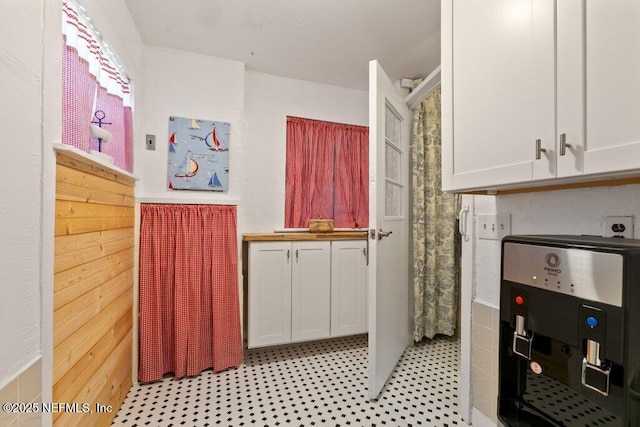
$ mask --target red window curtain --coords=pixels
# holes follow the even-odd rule
[[[173,373],[176,377],[193,376],[208,368],[219,371],[240,365],[243,360],[238,291],[236,206],[190,205],[164,205],[142,204],[141,209],[140,271],[140,359],[138,379],[145,383],[159,380],[167,373]]]
[[[368,128],[352,126],[348,133],[342,133],[339,142],[336,146],[335,195],[334,221],[337,227],[364,228],[368,227],[369,187],[369,139]]]
[[[64,43],[63,60],[63,128],[62,142],[83,151],[88,152],[91,138],[89,124],[92,119],[92,111],[97,83],[95,77],[90,74],[88,62],[80,58],[76,49],[66,45],[66,36],[63,36]]]
[[[368,223],[368,128],[294,117],[287,117],[287,150],[286,173],[285,214],[285,227],[300,228],[308,227],[309,219],[317,218],[334,219],[335,227],[366,227]]]
[[[98,141],[90,135],[90,123],[96,120],[94,113],[101,109],[105,114],[102,127],[112,134],[110,141],[102,144],[102,152],[111,156],[115,165],[129,172],[133,172],[133,129],[131,109],[131,96],[128,80],[114,58],[103,45],[89,20],[73,3],[64,1],[63,6],[63,121],[62,142],[83,151],[98,150]]]

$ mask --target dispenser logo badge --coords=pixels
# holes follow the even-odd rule
[[[559,274],[561,273],[561,269],[557,268],[560,266],[561,262],[560,258],[557,254],[553,253],[548,253],[545,258],[545,259],[547,266],[543,268],[547,272],[554,274]]]

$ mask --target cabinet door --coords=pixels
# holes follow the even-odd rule
[[[326,338],[330,336],[330,275],[331,265],[329,240],[319,242],[294,242],[292,246],[292,281],[291,294],[292,298],[291,315],[291,331],[292,341],[302,341],[315,339]]]
[[[450,0],[443,2],[443,39],[442,54],[443,86],[443,121],[452,120],[453,126],[449,129],[443,123],[443,190],[468,189],[532,180],[532,163],[535,157],[535,138],[533,132],[534,81],[533,56],[534,31],[532,0],[495,0],[487,3],[474,0]],[[447,111],[445,107],[449,107],[447,96],[451,96],[452,110]],[[446,149],[452,149],[452,153],[444,154]],[[452,32],[448,38],[445,33]]]
[[[584,67],[584,0],[557,0],[557,130],[558,136],[557,177],[566,177],[583,174],[583,163],[585,139],[584,130],[584,104],[585,100],[584,87],[585,80]],[[563,150],[560,146],[564,140],[568,146]]]
[[[331,337],[363,333],[367,332],[367,286],[366,241],[333,241],[331,249]]]
[[[249,329],[248,344],[249,348],[291,342],[291,242],[251,242],[249,248],[249,269],[248,300],[249,310],[248,317]]]
[[[636,0],[609,0],[605,2],[596,0],[585,0],[585,19],[586,109],[586,138],[584,158],[584,173],[589,174],[640,169],[640,2]]]

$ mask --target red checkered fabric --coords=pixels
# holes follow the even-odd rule
[[[209,205],[168,205],[142,204],[141,209],[140,276],[140,346],[138,379],[142,382],[159,381],[166,373],[173,373],[176,377],[193,376],[209,368],[219,371],[241,365],[243,358],[238,290],[238,256],[235,206]]]
[[[368,227],[368,163],[369,132],[367,127],[350,125],[293,117],[287,117],[285,213],[285,227],[306,228],[310,219],[317,218],[333,219],[336,227]]]
[[[89,124],[92,119],[92,111],[97,83],[96,78],[89,73],[89,66],[87,62],[79,57],[77,50],[66,45],[66,37],[63,37],[63,80],[63,114],[62,143],[73,146],[81,151],[88,152],[91,138]]]
[[[132,114],[130,105],[131,97],[128,79],[118,69],[112,56],[108,56],[93,27],[89,26],[86,19],[72,3],[63,2],[63,123],[62,142],[86,152],[90,149],[98,150],[98,141],[90,135],[90,122],[98,122],[94,115],[97,110],[105,111],[103,128],[112,134],[111,141],[102,144],[102,151],[113,157],[115,165],[129,172],[133,172],[133,135]]]

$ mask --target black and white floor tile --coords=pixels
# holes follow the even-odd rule
[[[114,426],[381,426],[442,426],[463,425],[457,410],[459,345],[457,339],[445,337],[428,340],[406,350],[381,395],[377,401],[369,401],[366,393],[367,337],[362,335],[322,341],[246,351],[244,364],[238,368],[215,374],[209,370],[193,378],[176,379],[168,378],[156,383],[132,388],[113,422]]]

